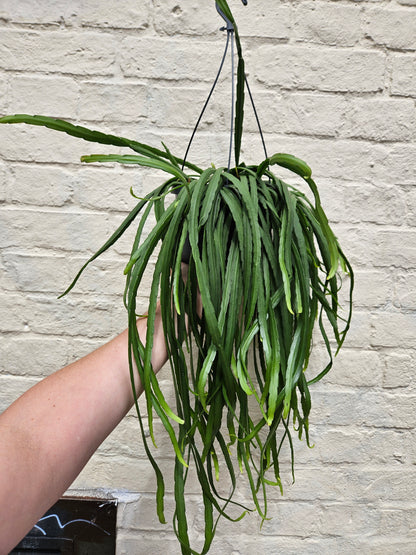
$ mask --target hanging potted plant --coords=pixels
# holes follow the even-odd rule
[[[293,466],[292,428],[309,443],[310,385],[321,379],[331,368],[334,356],[341,348],[350,325],[353,272],[328,222],[310,167],[294,156],[280,153],[268,156],[257,165],[246,165],[240,160],[245,90],[249,92],[238,30],[226,0],[217,0],[217,9],[227,22],[227,38],[236,41],[238,57],[234,141],[234,165],[204,169],[163,149],[43,116],[15,115],[0,118],[0,123],[23,123],[42,126],[92,142],[126,148],[130,154],[94,154],[81,157],[85,163],[112,162],[155,168],[167,173],[170,178],[139,201],[121,225],[96,253],[86,262],[64,294],[70,291],[86,267],[115,243],[133,223],[137,229],[129,260],[125,268],[126,286],[124,298],[129,320],[129,348],[131,372],[138,371],[145,392],[146,410],[142,416],[136,397],[136,406],[145,450],[155,470],[157,482],[157,511],[160,521],[164,522],[164,478],[152,453],[144,429],[143,416],[147,417],[151,441],[156,444],[153,423],[155,413],[169,434],[175,454],[174,477],[175,509],[174,528],[184,554],[197,553],[190,546],[186,513],[186,483],[190,466],[195,469],[200,484],[205,511],[205,540],[201,553],[207,553],[212,542],[219,516],[238,521],[252,507],[244,507],[234,500],[237,472],[244,472],[250,487],[255,508],[264,520],[267,514],[267,485],[282,488],[278,458],[284,441],[289,443]],[[176,408],[169,407],[151,367],[153,329],[159,297],[176,399]],[[142,344],[137,331],[136,299],[145,269],[153,255],[156,259],[149,299],[146,343]],[[320,334],[328,354],[326,367],[311,372],[308,365],[314,331]],[[280,179],[274,172],[280,165],[309,187],[310,196]],[[340,272],[349,274],[349,305],[343,317],[339,304]],[[225,477],[231,487],[228,496],[221,496],[217,483]],[[152,211],[156,218],[155,225],[145,238],[143,231]],[[189,264],[186,284],[182,279],[181,265],[184,260]],[[228,513],[233,505],[240,509],[237,518]],[[166,199],[172,191],[178,196],[169,204]],[[199,294],[202,300],[203,314],[198,308]]]

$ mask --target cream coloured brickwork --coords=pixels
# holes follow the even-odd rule
[[[312,387],[313,412],[311,422],[312,451],[296,442],[296,482],[292,486],[288,464],[284,461],[285,494],[270,492],[270,519],[260,531],[258,518],[251,514],[239,523],[221,522],[211,551],[213,555],[281,554],[415,554],[416,541],[416,389],[414,384],[416,337],[416,2],[412,0],[249,0],[247,8],[237,0],[229,0],[239,23],[250,81],[270,153],[286,151],[305,159],[313,169],[330,220],[356,271],[355,311],[351,332],[333,370],[321,384]],[[87,256],[97,249],[133,205],[130,186],[140,195],[154,187],[163,176],[143,168],[85,167],[79,162],[80,154],[112,151],[40,128],[0,126],[0,410],[37,380],[95,348],[126,326],[126,317],[122,302],[124,264],[129,251],[128,237],[89,269],[69,297],[56,300]],[[162,139],[174,153],[182,156],[192,129],[217,70],[225,39],[213,0],[123,0],[118,2],[89,0],[25,2],[2,0],[0,7],[0,113],[42,113],[158,145]],[[119,500],[118,555],[180,554],[170,521],[173,509],[172,481],[167,481],[167,526],[158,523],[154,503],[155,480],[141,444],[136,417],[132,412],[103,444],[69,491],[77,495],[111,495]],[[228,144],[229,108],[229,78],[223,77],[204,118],[190,155],[197,164],[225,163]],[[249,104],[242,158],[251,163],[263,160],[263,152]],[[191,535],[198,542],[202,537],[203,506],[194,479],[190,481]],[[160,430],[158,456],[163,470],[173,468],[169,442]],[[162,385],[172,399],[168,367],[161,373]],[[242,478],[238,495],[242,501],[251,497]],[[148,282],[141,291],[140,309],[146,310]]]

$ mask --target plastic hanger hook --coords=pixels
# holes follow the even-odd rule
[[[216,3],[216,7],[217,11],[222,18],[223,18],[226,23],[226,27],[221,28],[221,30],[234,31],[234,26],[232,22],[228,19],[218,5],[218,3]],[[242,0],[243,5],[247,5],[248,0]]]

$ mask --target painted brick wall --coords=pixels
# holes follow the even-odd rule
[[[416,127],[416,2],[412,0],[250,0],[246,9],[236,0],[231,0],[243,39],[249,79],[263,125],[269,152],[286,151],[305,159],[312,167],[329,217],[344,249],[355,267],[357,280],[353,326],[344,350],[324,382],[313,387],[312,450],[296,444],[296,483],[291,485],[289,466],[285,465],[285,496],[271,492],[270,517],[260,532],[258,519],[253,515],[236,524],[221,522],[212,555],[264,553],[414,554],[416,543],[416,392],[413,380],[416,334]],[[129,188],[142,195],[162,178],[155,171],[115,167],[82,167],[80,154],[107,150],[40,128],[4,126],[0,128],[0,410],[43,376],[92,350],[126,326],[126,316],[122,306],[123,268],[128,252],[128,237],[89,269],[69,297],[56,300],[82,262],[100,246],[133,204]],[[217,70],[225,39],[212,1],[178,0],[102,0],[0,1],[0,113],[43,113],[159,145],[163,139],[172,151],[181,155]],[[160,526],[155,515],[153,472],[142,449],[136,418],[132,412],[101,447],[71,488],[72,494],[110,494],[120,499],[118,555],[179,554],[171,525]],[[191,158],[200,164],[225,163],[229,121],[229,81],[222,79],[191,150]],[[249,106],[243,157],[248,163],[264,157]],[[190,492],[194,515],[192,536],[201,538],[202,501]],[[160,465],[168,470],[173,463],[167,440],[159,437]],[[167,485],[168,515],[172,513],[172,482]],[[160,374],[164,387],[170,388],[169,369]],[[148,291],[144,286],[139,305],[145,310]],[[242,481],[239,499],[249,498],[246,484]]]

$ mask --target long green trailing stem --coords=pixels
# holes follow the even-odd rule
[[[147,419],[152,443],[157,444],[153,423],[157,417],[166,428],[175,456],[175,529],[184,553],[198,553],[190,546],[185,502],[188,465],[193,458],[201,488],[206,518],[205,542],[201,553],[208,553],[217,525],[212,512],[235,521],[247,512],[232,500],[236,484],[234,465],[245,474],[253,495],[254,508],[267,519],[267,486],[281,486],[279,457],[283,441],[288,440],[293,464],[294,448],[290,433],[291,420],[299,436],[309,440],[309,416],[312,405],[309,387],[328,373],[350,327],[353,280],[352,269],[331,229],[309,166],[293,156],[281,153],[272,156],[257,166],[200,170],[188,164],[193,173],[189,175],[179,168],[180,159],[165,151],[49,118],[21,116],[0,118],[0,123],[25,123],[41,125],[91,141],[133,148],[138,154],[129,155],[109,154],[83,156],[84,162],[134,164],[157,169],[171,175],[170,179],[140,200],[117,229],[82,267],[64,294],[70,291],[90,263],[113,245],[138,218],[138,224],[130,258],[126,265],[126,283],[125,302],[129,318],[129,349],[133,373],[133,359],[145,391]],[[159,294],[176,398],[176,409],[169,406],[152,371],[151,358],[156,301]],[[146,344],[141,343],[136,330],[136,300],[150,258],[156,260],[149,302]],[[157,482],[157,510],[160,520],[164,521],[164,479],[147,439],[136,399],[145,450],[155,470]],[[308,366],[313,337],[317,341],[316,333],[320,334],[329,359],[324,368],[309,374]],[[312,193],[312,200],[293,186],[288,186],[270,171],[272,165],[284,167],[307,183]],[[339,303],[340,271],[349,273],[349,306],[344,314]],[[191,246],[187,284],[181,278],[181,255],[187,236]],[[218,479],[232,485],[229,497],[221,495],[216,485]],[[154,212],[156,225],[145,236],[146,222]],[[197,295],[201,296],[204,308],[202,319],[197,313]],[[177,193],[176,200],[167,204],[168,192]],[[251,396],[257,404],[258,412],[249,409]],[[188,350],[196,346],[196,352],[189,358]],[[241,512],[236,515],[226,512],[233,508]]]
[[[127,147],[140,154],[154,160],[170,160],[169,153],[139,142],[121,137],[92,130],[82,126],[76,125],[64,120],[40,115],[16,114],[14,115],[0,117],[0,123],[8,124],[23,123],[31,125],[40,126],[65,133],[71,136],[95,143],[103,144],[121,147]],[[203,171],[196,166],[179,158],[175,158],[175,163],[179,166],[183,164],[189,169],[197,173]]]

